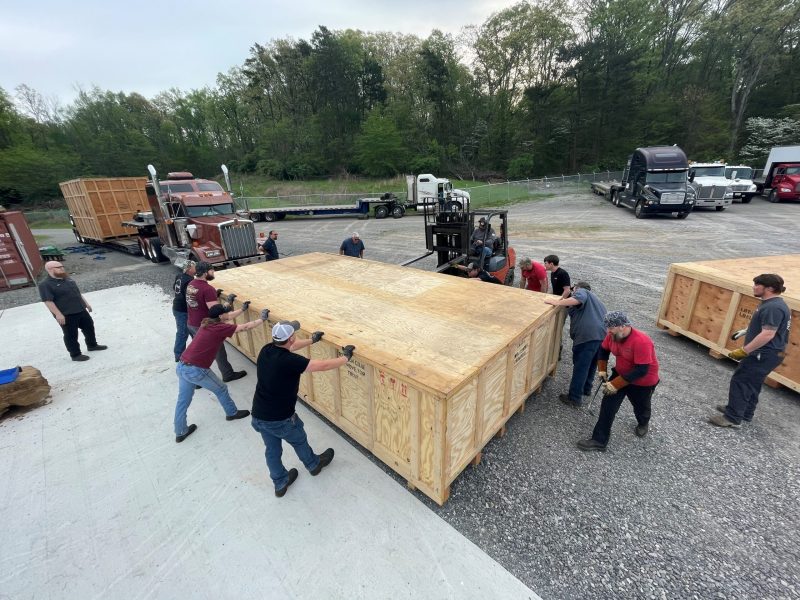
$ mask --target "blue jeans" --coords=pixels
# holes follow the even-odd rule
[[[572,349],[573,370],[569,390],[569,397],[576,405],[580,406],[583,400],[582,396],[587,396],[591,394],[593,381],[596,371],[598,351],[602,341],[598,340],[574,345]]]
[[[260,433],[266,447],[265,454],[267,466],[272,480],[276,490],[280,490],[288,484],[288,472],[281,461],[282,451],[282,440],[286,441],[294,448],[295,452],[306,468],[311,471],[319,465],[319,456],[314,453],[308,442],[303,423],[299,416],[295,413],[291,418],[279,421],[267,421],[253,417],[251,423],[253,428]]]
[[[482,245],[475,245],[472,249],[474,253],[479,256],[482,254],[487,258],[491,257],[492,253],[492,248]]]
[[[187,412],[192,400],[195,389],[195,385],[199,385],[215,394],[225,412],[226,416],[234,416],[237,412],[237,408],[229,393],[228,388],[211,370],[189,365],[179,362],[176,367],[179,385],[179,390],[174,419],[174,428],[176,436],[184,435],[188,431],[187,418]]]
[[[188,313],[172,310],[176,325],[176,333],[174,347],[174,356],[176,361],[179,361],[181,355],[186,348],[186,343],[190,334],[187,324],[188,318]]]

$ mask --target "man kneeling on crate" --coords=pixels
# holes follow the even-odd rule
[[[276,497],[283,497],[290,486],[298,477],[298,470],[294,468],[287,471],[282,462],[282,440],[288,442],[311,475],[316,477],[334,458],[334,450],[329,448],[317,456],[309,445],[302,421],[295,411],[300,378],[303,373],[331,370],[342,366],[352,358],[355,347],[351,345],[345,346],[340,357],[322,360],[307,358],[294,352],[319,341],[325,333],[317,330],[309,339],[300,340],[295,337],[301,325],[296,321],[281,321],[272,327],[272,342],[262,348],[257,359],[257,380],[252,409],[252,427],[261,434],[266,447],[265,453],[267,466],[274,485]]]

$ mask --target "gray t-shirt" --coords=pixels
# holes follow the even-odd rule
[[[85,310],[85,306],[82,300],[80,291],[76,283],[71,278],[61,279],[48,276],[39,286],[39,290],[42,301],[52,301],[63,315],[71,315],[80,313]]]
[[[745,338],[745,345],[753,340],[762,330],[765,326],[776,329],[776,333],[772,340],[758,350],[764,350],[783,351],[787,345],[791,323],[791,313],[784,300],[779,297],[774,297],[764,301],[757,307],[749,324]]]
[[[606,308],[600,300],[591,292],[583,288],[577,288],[572,292],[571,297],[579,301],[580,305],[568,307],[568,314],[570,318],[570,335],[574,345],[592,341],[602,341],[607,333],[604,324],[604,318],[607,312]]]

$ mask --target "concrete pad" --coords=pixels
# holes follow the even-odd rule
[[[215,397],[203,389],[196,393],[188,417],[199,429],[182,444],[175,444],[172,423],[177,387],[171,350],[174,330],[169,297],[154,287],[131,285],[86,294],[94,310],[98,342],[110,346],[81,364],[70,361],[56,323],[41,303],[0,312],[0,368],[30,364],[40,369],[53,388],[50,404],[0,421],[0,532],[0,596],[12,598],[310,598],[535,598],[539,597],[422,504],[319,419],[298,403],[313,449],[318,453],[330,446],[337,450],[333,463],[318,477],[310,476],[289,447],[284,453],[286,468],[297,467],[301,475],[283,499],[275,498],[265,465],[263,442],[246,419],[228,423]],[[249,376],[229,385],[239,408],[250,408],[255,381],[255,366],[229,345],[228,350],[233,367],[247,369]]]

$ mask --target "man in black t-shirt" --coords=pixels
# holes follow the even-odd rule
[[[186,348],[186,343],[190,333],[187,326],[188,312],[186,301],[186,289],[189,283],[194,279],[196,263],[193,261],[188,261],[182,273],[178,274],[175,278],[173,285],[174,295],[172,309],[176,324],[176,335],[174,345],[174,354],[175,362],[179,361],[181,355]]]
[[[548,255],[543,260],[546,270],[550,272],[552,293],[567,299],[570,295],[571,280],[568,272],[559,267],[559,257],[556,255]]]
[[[317,475],[333,460],[334,450],[329,448],[319,456],[314,453],[308,442],[303,423],[295,411],[300,378],[302,374],[339,368],[351,359],[355,348],[349,345],[342,349],[343,356],[325,360],[309,359],[293,352],[319,341],[325,333],[317,331],[308,339],[300,340],[295,337],[301,325],[296,321],[281,321],[272,327],[272,342],[262,348],[257,359],[257,382],[253,400],[252,415],[252,427],[261,434],[266,447],[266,461],[277,497],[282,497],[298,475],[297,469],[286,470],[281,460],[283,439],[292,445],[298,457],[313,476]]]

